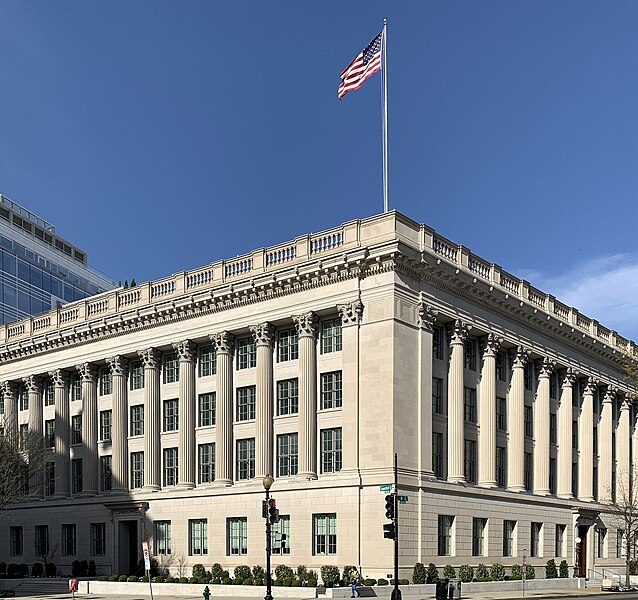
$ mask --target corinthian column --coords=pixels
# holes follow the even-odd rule
[[[448,377],[448,473],[447,481],[452,482],[465,482],[464,465],[464,381],[463,377],[464,365],[464,344],[470,328],[460,320],[456,320],[448,329],[450,337],[450,359]]]
[[[128,467],[128,404],[126,378],[127,366],[127,359],[121,355],[106,359],[110,368],[112,379],[113,422],[112,437],[112,446],[113,450],[112,461],[112,474],[113,480],[112,491],[122,493],[127,492],[129,488]]]
[[[225,485],[232,485],[233,481],[233,358],[234,336],[230,333],[226,331],[209,336],[216,350],[217,383],[216,390],[216,435],[215,450],[216,454],[215,467],[215,483]]]
[[[598,477],[599,481],[598,490],[598,500],[604,502],[611,498],[612,478],[613,467],[612,464],[612,432],[613,404],[616,400],[616,390],[609,385],[603,398],[599,425],[598,446],[599,461],[598,464]]]
[[[493,334],[488,334],[484,341],[483,360],[479,389],[479,455],[478,484],[485,487],[496,487],[495,466],[496,442],[496,354],[500,346],[500,340]]]
[[[540,364],[537,392],[534,406],[535,442],[533,451],[534,469],[534,480],[533,493],[540,495],[550,495],[549,482],[550,436],[550,377],[555,365],[550,359],[544,358]]]
[[[573,385],[575,381],[575,376],[571,368],[567,368],[562,381],[561,389],[560,402],[558,410],[558,424],[559,432],[557,454],[558,471],[557,484],[557,496],[564,498],[572,498],[572,461],[573,451],[572,446],[573,390]]]
[[[525,392],[524,381],[524,369],[529,357],[529,351],[519,345],[512,353],[512,374],[508,399],[508,424],[507,457],[508,489],[517,492],[525,490],[524,469],[524,396]]]
[[[630,498],[630,434],[629,430],[630,424],[630,404],[629,400],[626,396],[621,403],[615,441],[616,445],[617,473],[616,477],[618,494],[619,499],[623,493],[626,498]]]
[[[55,497],[65,497],[70,495],[70,472],[69,459],[70,425],[70,412],[68,382],[68,373],[59,369],[48,373],[54,385],[55,419],[55,472],[56,476],[55,491]]]
[[[144,432],[144,491],[158,491],[161,487],[160,425],[161,421],[160,410],[160,352],[153,347],[137,352],[144,366],[144,419],[145,423]]]
[[[17,388],[16,382],[6,381],[2,383],[2,391],[4,403],[4,425],[6,430],[14,436],[17,436],[18,426]]]
[[[579,444],[578,491],[578,499],[581,501],[594,501],[593,490],[593,431],[592,433],[594,419],[593,414],[593,399],[596,388],[596,382],[590,377],[587,381],[584,391],[579,420],[579,432],[578,436]]]
[[[316,451],[317,431],[316,419],[317,403],[317,359],[316,352],[317,318],[315,314],[311,312],[293,317],[299,340],[299,383],[298,387],[299,399],[298,430],[299,434],[298,447],[299,466],[298,477],[303,478],[317,479]]]
[[[255,478],[261,479],[268,474],[273,475],[273,348],[274,328],[269,322],[249,327],[256,343],[256,407]]]
[[[96,495],[98,491],[98,421],[97,398],[97,370],[94,364],[84,363],[75,367],[81,377],[82,387],[82,439],[84,450],[82,466],[83,474],[83,494],[88,495]]]
[[[30,376],[23,379],[28,392],[29,412],[29,430],[31,439],[30,444],[31,448],[38,454],[44,446],[43,433],[43,408],[42,387],[41,378],[34,376]],[[43,495],[43,479],[40,473],[30,478],[30,495],[34,498],[41,498]],[[34,460],[42,460],[37,458]]]
[[[180,366],[179,377],[179,407],[178,411],[179,427],[178,475],[178,487],[191,488],[195,487],[195,404],[195,367],[196,347],[193,342],[187,340],[172,346],[178,354]]]

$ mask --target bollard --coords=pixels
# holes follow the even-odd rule
[[[203,592],[203,596],[204,600],[209,600],[211,594],[208,586],[206,586]]]

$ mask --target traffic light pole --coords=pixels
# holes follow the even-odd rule
[[[271,569],[271,525],[270,516],[266,509],[265,514],[266,549],[266,594],[263,600],[273,600],[272,592]],[[268,486],[264,485],[265,489],[265,507],[268,507],[270,496],[269,491],[272,480]]]
[[[401,592],[399,588],[398,577],[399,545],[399,526],[398,493],[398,475],[397,452],[394,455],[394,506],[394,522],[395,526],[394,547],[394,588],[391,595],[391,600],[401,600]]]

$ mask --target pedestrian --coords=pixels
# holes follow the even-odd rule
[[[356,596],[361,597],[357,587],[359,580],[359,574],[355,566],[351,571],[350,576],[351,594],[351,598],[354,598],[356,593]]]

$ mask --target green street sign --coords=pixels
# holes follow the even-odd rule
[[[408,496],[398,496],[398,499],[399,503],[403,504],[408,503]]]
[[[381,492],[387,493],[392,491],[392,487],[394,487],[390,484],[386,484],[388,485],[381,485],[379,489],[380,489]]]

